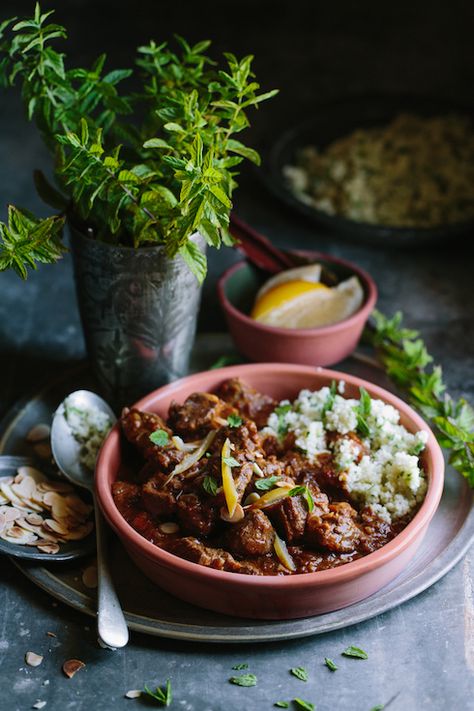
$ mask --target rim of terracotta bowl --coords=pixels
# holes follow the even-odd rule
[[[336,264],[344,267],[360,278],[365,288],[366,297],[363,304],[355,313],[339,322],[325,326],[313,328],[287,328],[271,326],[258,322],[234,306],[227,297],[225,290],[226,282],[238,271],[249,266],[249,262],[244,259],[226,269],[218,280],[217,286],[218,296],[223,308],[238,320],[253,328],[277,335],[284,336],[305,337],[319,335],[327,335],[334,334],[347,328],[363,319],[365,322],[369,317],[377,300],[378,292],[375,282],[369,274],[352,262],[323,253],[304,250],[295,250],[295,254],[314,257],[323,261]]]
[[[444,478],[444,459],[439,445],[431,430],[421,417],[408,405],[398,397],[378,386],[355,376],[341,372],[318,367],[276,363],[263,363],[232,366],[198,373],[182,378],[154,391],[135,403],[134,407],[146,409],[157,396],[165,393],[171,395],[185,384],[192,393],[195,383],[200,383],[204,375],[215,375],[216,384],[224,379],[258,373],[281,375],[300,374],[310,377],[321,376],[329,382],[334,379],[341,380],[356,387],[364,386],[370,394],[383,400],[397,409],[408,419],[412,430],[424,430],[429,434],[425,450],[425,458],[431,458],[431,466],[427,468],[428,488],[424,501],[411,521],[396,537],[376,551],[351,562],[329,569],[312,573],[303,573],[286,576],[255,576],[216,570],[181,558],[158,547],[146,539],[128,524],[116,507],[107,478],[108,463],[114,450],[120,446],[120,431],[118,422],[113,428],[104,442],[100,452],[96,468],[95,483],[99,503],[108,522],[125,543],[139,549],[145,557],[160,564],[216,583],[231,583],[245,587],[265,588],[274,586],[295,589],[313,585],[324,586],[342,582],[348,582],[385,564],[402,553],[429,523],[437,508],[442,494]]]

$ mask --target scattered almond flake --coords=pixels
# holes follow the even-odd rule
[[[56,543],[44,543],[46,544],[37,545],[38,550],[44,553],[49,554],[54,554],[59,552],[59,545]]]
[[[141,690],[134,689],[126,692],[124,696],[127,698],[133,699],[138,698],[140,697],[142,693]]]
[[[43,656],[39,655],[34,652],[30,651],[28,651],[25,655],[25,663],[32,667],[36,667],[40,665],[41,664],[43,660]]]
[[[37,709],[41,709],[45,707],[47,703],[47,702],[43,700],[39,700],[34,704],[33,703],[32,708]]]
[[[48,679],[44,681],[42,685],[44,686],[48,686],[50,683],[49,679]]]
[[[159,527],[160,531],[165,534],[170,534],[177,533],[179,530],[179,526],[177,523],[173,522],[165,522],[159,525]]]
[[[40,526],[36,525],[32,525],[25,519],[27,518],[18,518],[16,521],[16,525],[27,531],[34,533],[34,534],[41,535],[41,531]]]
[[[85,587],[92,589],[97,588],[98,582],[97,567],[93,565],[86,568],[83,572],[82,577],[82,581]]]
[[[51,429],[49,425],[45,423],[38,423],[30,429],[26,436],[26,441],[34,443],[40,442],[46,440],[50,437]]]
[[[82,540],[84,538],[93,530],[93,524],[91,520],[82,526],[81,526],[74,530],[68,532],[67,534],[63,535],[63,538],[68,541]]]
[[[33,478],[29,476],[24,476],[20,482],[16,482],[11,485],[13,492],[21,499],[29,499],[34,492],[36,488],[36,483]]]
[[[51,445],[47,442],[41,442],[34,445],[34,450],[40,459],[47,460],[51,459],[52,455]]]
[[[62,669],[64,673],[68,678],[72,678],[79,670],[85,667],[85,665],[82,661],[75,659],[71,659],[64,662]]]
[[[26,522],[33,526],[39,526],[43,523],[43,519],[40,515],[36,513],[31,513],[33,514],[28,514],[25,518]]]
[[[20,527],[16,525],[11,525],[10,527],[6,527],[0,534],[1,538],[6,541],[18,545],[27,545],[37,540],[37,536],[29,531],[26,531]]]
[[[59,522],[52,519],[45,519],[43,523],[43,527],[49,532],[55,533],[61,536],[68,533],[68,528],[63,524]]]
[[[46,475],[38,469],[34,467],[28,465],[24,465],[17,468],[17,474],[14,479],[15,483],[19,483],[26,477],[31,477],[35,482],[38,485],[47,480]]]
[[[46,634],[48,637],[56,638],[58,636],[53,632],[50,631],[46,632]]]

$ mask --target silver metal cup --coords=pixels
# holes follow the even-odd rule
[[[195,332],[201,292],[199,284],[180,256],[169,259],[163,246],[136,248],[111,245],[92,239],[71,227],[71,241],[77,294],[87,349],[93,370],[107,399],[117,407],[132,403],[148,392],[186,374]],[[204,239],[198,233],[191,238],[204,250]]]

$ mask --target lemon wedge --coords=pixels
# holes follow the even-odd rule
[[[295,280],[281,283],[266,291],[258,297],[251,313],[251,317],[257,320],[263,320],[271,312],[278,309],[303,294],[320,289],[329,290],[326,286],[320,283],[316,283],[302,280]]]

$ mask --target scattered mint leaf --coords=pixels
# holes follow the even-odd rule
[[[257,678],[254,674],[245,674],[238,676],[234,676],[229,679],[230,683],[240,686],[245,687],[251,687],[256,686],[257,682]]]
[[[225,464],[232,468],[233,467],[240,466],[240,463],[233,457],[223,457],[223,460]]]
[[[332,380],[330,387],[330,391],[321,411],[321,418],[324,422],[327,412],[332,409],[337,391],[337,386],[336,381]]]
[[[385,704],[378,704],[370,709],[370,711],[383,711],[384,708],[385,710]]]
[[[290,673],[294,676],[300,680],[305,682],[308,681],[308,674],[305,668],[301,667],[290,668]]]
[[[270,476],[270,477],[259,479],[255,482],[255,487],[260,490],[267,491],[273,488],[276,483],[282,478],[278,476]]]
[[[289,708],[289,702],[283,701],[278,701],[274,703],[274,706],[278,708],[285,708],[285,709]]]
[[[288,493],[289,496],[295,496],[302,495],[306,502],[309,512],[312,512],[314,508],[314,500],[312,495],[307,485],[300,485],[291,489]]]
[[[202,486],[205,492],[212,496],[216,496],[218,489],[218,484],[215,478],[210,476],[206,476],[203,481]]]
[[[303,700],[299,698],[294,698],[293,701],[296,705],[298,707],[304,710],[305,711],[315,711],[315,705],[312,703],[308,701]]]
[[[233,670],[241,670],[248,669],[248,666],[250,666],[246,663],[240,663],[242,664],[237,664],[232,667]]]
[[[237,415],[232,414],[227,417],[227,422],[230,427],[235,428],[239,427],[242,423],[243,421],[241,417]]]
[[[155,700],[162,706],[168,707],[171,703],[172,699],[172,694],[171,683],[169,679],[168,679],[164,688],[162,687],[156,687],[155,692],[151,691],[145,684],[144,693]]]
[[[344,650],[341,654],[344,656],[362,659],[368,659],[368,654],[363,650],[355,646],[351,645]]]
[[[149,438],[152,443],[159,446],[165,446],[169,441],[169,435],[164,429],[159,429],[150,434]]]
[[[325,663],[329,670],[330,669],[332,671],[336,671],[338,668],[334,661],[329,658],[325,657]]]
[[[357,410],[357,429],[363,437],[370,437],[370,430],[367,423],[367,418],[370,414],[371,408],[371,399],[367,391],[362,387],[360,387],[360,398]]]

